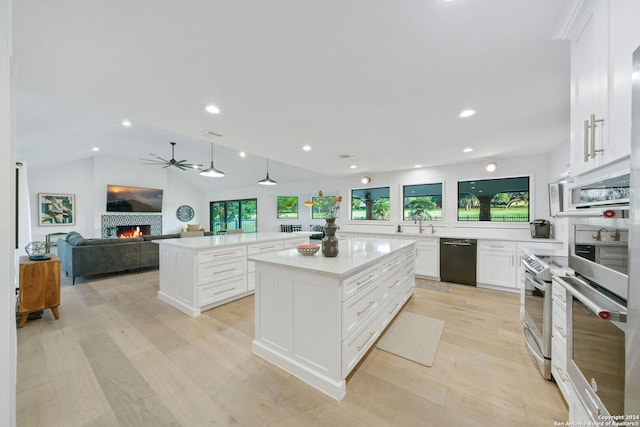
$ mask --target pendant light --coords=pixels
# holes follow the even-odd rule
[[[214,167],[213,154],[213,147],[214,145],[212,141],[211,146],[211,158],[210,167],[199,172],[200,175],[208,177],[224,177],[225,173],[219,170]]]
[[[263,185],[276,185],[277,183],[276,181],[272,180],[269,176],[269,161],[267,158],[267,168],[266,177],[263,179],[258,181],[258,184]]]

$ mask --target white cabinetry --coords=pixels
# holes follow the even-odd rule
[[[250,255],[271,252],[294,247],[308,242],[308,238],[299,236],[283,237],[281,233],[266,233],[262,236],[255,236],[253,243],[241,243],[242,238],[251,238],[251,236],[236,236],[194,239],[174,239],[159,241],[160,247],[160,274],[158,298],[193,317],[198,316],[203,311],[248,295],[255,291],[255,264],[246,259]]]
[[[478,287],[498,287],[502,290],[510,290],[514,292],[519,291],[516,280],[517,266],[518,262],[516,254],[516,242],[487,241],[481,241],[478,243],[477,262],[477,279]]]
[[[321,256],[304,259],[285,257],[284,253],[255,255],[249,258],[255,261],[257,278],[254,353],[273,363],[336,399],[342,399],[346,391],[346,378],[373,345],[382,332],[413,293],[415,265],[415,248],[413,243],[392,243],[390,249],[378,249],[372,239],[362,239],[358,250],[364,250],[355,257],[343,247],[337,259],[325,259]],[[360,264],[364,251],[366,262]]]
[[[439,279],[439,238],[418,238],[416,245],[416,275]]]
[[[574,2],[574,6],[566,20],[561,37],[571,41],[571,174],[576,176],[625,157],[630,154],[630,132],[631,56],[634,49],[640,45],[640,28],[634,20],[640,13],[640,3],[636,0],[582,0]]]

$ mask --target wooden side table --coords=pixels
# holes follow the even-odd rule
[[[20,318],[18,325],[19,328],[23,327],[29,317],[29,313],[41,311],[45,309],[50,309],[55,319],[59,318],[58,306],[60,305],[60,259],[55,255],[48,254],[51,258],[48,260],[42,260],[38,261],[30,260],[28,256],[21,256],[19,262],[19,286],[18,311]]]

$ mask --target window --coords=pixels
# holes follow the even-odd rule
[[[351,190],[351,220],[390,220],[390,210],[389,187],[379,187],[381,188],[358,189]]]
[[[516,177],[510,178],[464,181],[458,182],[458,221],[480,221],[503,222],[529,222],[530,213],[529,208],[529,177]]]
[[[232,229],[241,229],[246,233],[255,233],[257,230],[257,199],[245,199],[243,200],[217,201],[210,203],[210,228],[214,234],[219,234],[224,231]]]
[[[312,207],[312,219],[322,219],[330,217],[330,208],[335,202],[335,196],[319,196],[315,197],[312,197],[313,206]]]
[[[298,219],[298,197],[281,196],[277,196],[277,219]]]
[[[442,221],[442,183],[435,183],[433,184],[424,184],[403,186],[403,220],[410,221],[418,218],[431,221]]]

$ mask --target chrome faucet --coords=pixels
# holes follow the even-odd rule
[[[608,231],[605,227],[601,228],[597,231],[596,235],[593,235],[592,238],[597,241],[601,241],[602,239],[602,234],[601,236],[602,231]]]
[[[424,229],[422,225],[422,219],[420,216],[416,215],[415,217],[414,215],[414,224],[417,223],[419,223],[419,233],[423,233]]]

